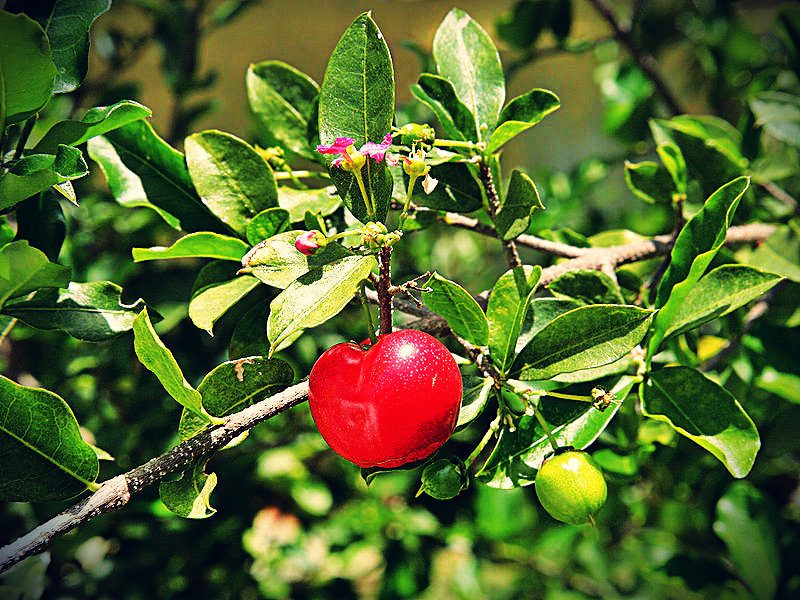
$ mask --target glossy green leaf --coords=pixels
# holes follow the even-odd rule
[[[62,500],[76,495],[93,485],[99,470],[98,460],[92,447],[82,439],[77,421],[69,406],[57,395],[47,390],[21,386],[4,377],[0,377],[0,473],[0,500],[21,502]]]
[[[3,34],[0,38],[0,131],[8,125],[22,121],[39,111],[49,100],[53,92],[57,73],[46,34],[37,23],[24,14],[14,15],[0,10],[0,30]]]
[[[697,327],[706,322],[729,313],[757,298],[781,281],[781,277],[771,273],[766,273],[745,265],[730,264],[721,266],[711,271],[699,280],[686,297],[676,313],[664,336],[676,335]]]
[[[390,132],[394,115],[394,76],[391,56],[383,36],[369,13],[363,13],[348,27],[330,56],[319,97],[319,126],[320,140],[323,145],[330,145],[339,137],[352,137],[357,149],[368,141],[379,143]],[[368,158],[362,172],[367,194],[373,197],[377,211],[376,220],[385,220],[392,188],[391,176],[384,163],[378,163]],[[367,220],[367,210],[364,199],[353,175],[337,167],[331,167],[331,177],[346,205],[357,218],[363,221]],[[330,165],[333,155],[324,155],[325,163]]]
[[[763,91],[748,100],[756,119],[756,125],[762,126],[767,133],[777,139],[800,148],[800,99],[795,95],[778,91]]]
[[[158,136],[147,121],[139,120],[92,139],[88,143],[89,155],[101,166],[114,198],[123,205],[134,206],[153,206],[171,224],[187,232],[208,231],[229,234],[233,231],[216,218],[201,201],[189,175],[183,154],[173,148]]]
[[[647,120],[654,110],[654,87],[652,82],[631,57],[620,61],[605,62],[595,70],[595,79],[602,98],[604,107],[603,120],[603,130],[606,134],[611,135],[628,144],[635,144],[647,136]]]
[[[483,411],[489,400],[491,392],[494,388],[494,380],[490,378],[470,377],[463,377],[463,396],[459,412],[456,429],[462,429],[477,418]]]
[[[493,488],[508,489],[532,484],[543,461],[553,450],[544,431],[535,416],[523,415],[513,431],[507,427],[502,428],[496,445],[477,477],[483,483]],[[603,412],[583,403],[547,397],[540,400],[539,408],[559,446],[571,446],[577,449],[585,448],[594,442],[614,417],[635,383],[635,379],[627,376],[622,378],[610,389],[616,396],[616,401]]]
[[[681,366],[672,366],[653,372],[641,387],[640,392],[643,413],[647,416],[666,423],[678,432],[701,446],[721,461],[734,477],[743,478],[750,472],[761,444],[758,432],[753,422],[735,398],[725,389],[694,369]]]
[[[355,295],[363,282],[377,265],[376,259],[372,256],[347,256],[322,267],[301,277],[292,283],[272,301],[267,329],[267,333],[270,344],[270,356],[291,344],[304,330],[323,323],[340,312]]]
[[[60,144],[76,146],[94,137],[101,135],[135,121],[147,118],[151,115],[150,109],[136,102],[129,100],[124,100],[110,106],[104,107],[97,107],[89,109],[81,120],[68,120],[60,121],[53,125],[35,145],[32,152],[47,154],[55,153]]]
[[[681,150],[677,145],[671,142],[665,141],[657,145],[657,153],[664,167],[672,178],[675,189],[679,194],[685,194],[687,190],[687,166]]]
[[[204,519],[212,516],[217,510],[210,505],[210,496],[217,484],[217,478],[216,473],[205,474],[205,468],[208,458],[202,458],[193,462],[191,466],[180,474],[178,478],[173,480],[160,481],[159,490],[160,499],[170,511],[182,517],[192,519]]]
[[[279,359],[271,359],[261,356],[249,356],[240,359],[227,361],[217,366],[205,376],[197,388],[203,399],[203,405],[208,413],[216,417],[224,417],[239,411],[284,389],[293,383],[294,373],[289,364]],[[208,423],[187,410],[183,410],[179,426],[180,440],[189,439],[207,427]]]
[[[632,350],[643,338],[650,324],[654,311],[632,306],[594,304],[580,307],[559,315],[538,332],[518,355],[511,369],[517,378],[525,380],[544,380],[564,372],[571,372],[612,363]]]
[[[549,0],[519,0],[513,4],[512,9],[498,18],[496,24],[497,33],[500,38],[521,50],[525,50],[532,46],[547,26],[550,17],[551,9]]]
[[[202,201],[216,217],[244,238],[248,222],[261,211],[278,206],[277,189],[273,172],[267,163],[249,144],[230,134],[214,130],[209,130],[188,136],[185,141],[186,161],[191,178]]]
[[[248,241],[251,245],[255,245],[264,240],[273,236],[291,229],[290,213],[286,210],[282,208],[270,208],[258,214],[248,223],[246,235]]]
[[[296,239],[306,232],[294,230],[276,235],[261,242],[252,248],[242,260],[242,268],[240,273],[247,273],[251,274],[267,285],[283,289],[300,277],[313,270],[352,254],[351,252],[338,243],[331,243],[311,256],[307,256],[299,252],[295,246]]]
[[[179,365],[170,351],[166,347],[158,336],[152,324],[146,308],[137,315],[133,322],[134,340],[134,349],[140,362],[157,377],[166,391],[180,404],[206,420],[213,421],[203,408],[200,394],[184,377]]]
[[[566,299],[572,299],[584,304],[623,304],[624,302],[619,286],[611,277],[601,271],[578,269],[563,274],[548,284],[548,288],[554,296]]]
[[[669,172],[663,167],[654,161],[645,161],[638,163],[633,163],[625,161],[625,180],[628,187],[636,197],[650,204],[662,204],[671,205],[673,201],[674,184]]]
[[[523,266],[522,271],[510,270],[503,274],[493,286],[486,313],[488,325],[488,346],[493,364],[503,372],[512,361],[515,355],[516,344],[541,275],[541,266]]]
[[[229,267],[229,263],[214,262],[207,265],[201,270],[194,285],[188,307],[188,314],[192,322],[199,328],[213,335],[213,326],[220,318],[248,294],[259,285],[259,281],[254,277],[247,275],[243,275],[232,277],[232,271]]]
[[[747,584],[756,599],[767,600],[774,598],[781,572],[781,556],[774,516],[777,510],[762,493],[747,481],[737,481],[731,485],[717,503],[713,530],[725,543],[731,560],[740,576]]]
[[[112,0],[38,0],[30,8],[26,8],[26,12],[38,21],[47,34],[51,47],[53,59],[58,68],[54,93],[64,93],[73,91],[79,87],[87,74],[90,42],[90,29],[95,20],[110,8]]]
[[[448,14],[438,28],[433,41],[433,54],[439,74],[452,83],[457,95],[474,115],[479,139],[486,139],[495,126],[505,99],[505,79],[497,49],[486,31],[463,10],[454,7]]]
[[[30,299],[22,299],[6,304],[2,310],[2,314],[19,319],[33,327],[48,330],[61,330],[78,339],[93,342],[105,341],[132,329],[134,319],[144,307],[144,301],[139,299],[132,304],[126,304],[121,301],[122,288],[113,282],[103,281],[95,281],[86,283],[71,282],[66,289],[49,289],[37,291]]]
[[[531,339],[549,323],[554,319],[560,315],[581,306],[578,301],[554,298],[538,298],[533,300],[524,320],[517,343],[515,351],[518,353],[529,343]]]
[[[478,141],[478,135],[474,116],[470,110],[459,98],[451,82],[443,77],[431,74],[424,73],[419,76],[417,84],[411,86],[412,95],[431,110],[440,122],[445,134],[452,139]]]
[[[671,253],[670,263],[659,285],[656,298],[656,307],[660,309],[655,319],[653,333],[648,346],[648,355],[652,356],[657,350],[663,338],[678,312],[682,307],[687,296],[705,271],[725,241],[727,231],[739,201],[749,186],[749,178],[742,177],[732,181],[718,189],[705,203],[703,207],[685,225],[678,236]]]
[[[280,207],[288,211],[291,222],[302,222],[307,212],[315,213],[319,211],[324,216],[330,215],[341,206],[341,200],[334,187],[330,186],[323,188],[302,190],[281,186],[278,190],[278,202]]]
[[[557,95],[548,90],[536,88],[511,100],[503,109],[499,115],[497,127],[491,135],[487,145],[487,153],[494,153],[510,140],[539,123],[543,118],[556,110],[560,107],[560,100]]]
[[[489,338],[489,331],[486,316],[476,301],[470,293],[458,284],[443,277],[435,272],[423,286],[432,290],[423,293],[422,300],[426,306],[447,320],[449,326],[454,334],[478,346],[484,346],[488,344]]]
[[[425,194],[419,184],[415,186],[413,199],[420,205],[437,210],[462,213],[468,213],[480,209],[483,205],[483,199],[480,185],[475,176],[465,163],[446,163],[432,167],[430,171],[430,176],[438,180],[438,184],[431,194]]]
[[[537,189],[532,179],[526,174],[518,169],[514,169],[502,204],[495,218],[495,227],[503,240],[510,240],[527,231],[533,213],[538,209],[544,209]]]
[[[168,247],[159,246],[148,248],[132,248],[132,255],[135,262],[154,260],[186,258],[212,258],[239,262],[249,249],[248,245],[239,239],[211,232],[196,232],[184,236]]]
[[[54,263],[50,262],[45,254],[39,250],[30,246],[26,240],[19,240],[0,247],[0,307],[4,306],[8,300],[26,295],[41,288],[56,288],[68,286],[70,277],[70,269]]]
[[[788,224],[779,226],[750,256],[747,261],[751,265],[766,271],[780,275],[795,282],[800,282],[800,223],[793,221]]]
[[[246,75],[246,87],[249,104],[267,144],[280,147],[307,158],[315,159],[319,156],[311,146],[308,135],[309,123],[315,116],[315,102],[319,94],[319,87],[314,80],[288,64],[275,60],[269,60],[250,65]]]
[[[669,120],[655,119],[650,122],[650,127],[657,145],[672,143],[678,147],[685,161],[689,177],[699,180],[704,197],[710,195],[722,185],[743,174],[749,163],[740,151],[741,135],[735,128],[721,118],[701,115],[682,115]]]
[[[85,176],[88,172],[88,168],[80,150],[71,146],[59,145],[55,154],[31,154],[16,162],[7,172],[0,176],[0,209],[10,208],[19,202],[51,187],[65,182]]]

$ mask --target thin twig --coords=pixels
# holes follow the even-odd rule
[[[590,0],[590,2],[611,27],[615,36],[627,49],[639,67],[652,82],[673,115],[682,114],[686,112],[668,87],[658,68],[658,64],[655,58],[637,44],[629,27],[622,24],[617,18],[612,8],[606,0]]]
[[[798,214],[800,210],[800,206],[795,198],[772,181],[763,181],[758,184],[773,197],[784,204],[796,214]]]
[[[501,206],[499,195],[495,187],[490,166],[485,162],[481,162],[479,170],[480,179],[483,185],[486,194],[488,207],[488,213],[493,222]],[[507,264],[513,269],[523,265],[516,248],[516,243],[512,240],[504,240],[495,232],[505,251]]]
[[[392,247],[386,247],[381,249],[378,256],[379,268],[379,274],[376,289],[378,298],[379,312],[379,331],[381,335],[390,334],[393,330],[392,307],[393,295],[390,291],[391,285],[391,261]]]

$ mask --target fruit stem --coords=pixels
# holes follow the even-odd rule
[[[583,395],[577,395],[567,394],[551,391],[547,391],[546,395],[551,397],[569,400],[585,402],[591,403],[595,400],[591,396]]]
[[[548,440],[554,451],[559,451],[559,446],[557,441],[553,435],[552,431],[548,423],[544,419],[540,411],[538,405],[534,413],[536,417],[539,424],[544,431],[548,439]]]
[[[371,344],[375,344],[375,326],[373,318],[367,300],[364,286],[362,285],[360,289],[360,300],[364,308],[366,315],[368,323],[369,330],[368,335]]]
[[[492,422],[481,440],[473,451],[469,456],[464,463],[465,465],[465,469],[469,469],[474,462],[478,457],[495,434],[499,427],[500,419],[500,414],[498,414],[496,418]]]
[[[391,261],[392,247],[383,247],[378,254],[379,268],[379,274],[376,289],[378,297],[379,311],[379,331],[380,335],[391,334],[393,329],[392,316],[392,295],[390,291],[391,285]]]

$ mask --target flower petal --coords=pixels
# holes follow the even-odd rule
[[[349,137],[338,137],[332,145],[326,146],[321,144],[316,147],[317,152],[325,154],[342,154],[346,152],[347,147],[354,143],[354,139]]]

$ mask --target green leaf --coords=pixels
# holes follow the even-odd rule
[[[541,276],[541,266],[534,267],[524,266],[520,271],[510,270],[503,274],[493,286],[486,313],[488,324],[488,346],[493,364],[503,372],[514,358],[516,345],[526,316]]]
[[[477,418],[482,412],[488,402],[491,392],[494,388],[494,382],[493,378],[463,377],[463,396],[459,412],[456,429],[462,429]]]
[[[250,356],[221,363],[205,376],[197,388],[203,399],[203,405],[209,414],[221,418],[242,410],[256,402],[279,392],[293,383],[294,373],[289,364],[279,359],[271,359],[261,356]],[[183,410],[179,426],[179,435],[181,440],[189,439],[208,427],[208,423],[187,410]]]
[[[524,380],[543,380],[565,372],[571,372],[609,364],[627,354],[643,339],[652,318],[653,311],[632,306],[594,304],[580,307],[559,315],[533,336],[514,362],[511,372]]]
[[[762,126],[767,133],[773,137],[796,147],[800,147],[800,99],[795,95],[778,91],[763,91],[748,100],[756,119],[756,126]]]
[[[535,416],[523,415],[513,431],[507,427],[502,428],[496,445],[477,477],[483,483],[493,488],[508,489],[532,484],[543,461],[553,450],[544,431]],[[635,378],[624,376],[610,389],[616,396],[616,401],[603,412],[583,403],[547,397],[540,400],[539,405],[540,414],[548,424],[559,446],[571,446],[580,450],[592,444],[608,425],[617,412],[635,383]]]
[[[321,269],[308,273],[292,283],[271,302],[271,312],[268,320],[267,333],[270,344],[270,355],[290,345],[304,330],[323,323],[340,312],[359,290],[361,284],[378,264],[374,256],[348,256],[323,266]]]
[[[188,136],[185,141],[186,161],[192,181],[203,202],[215,216],[244,238],[249,220],[265,209],[277,207],[277,188],[272,170],[264,159],[247,143],[232,135],[213,129]]]
[[[307,256],[299,252],[295,246],[296,239],[306,232],[294,230],[276,235],[263,241],[252,248],[243,258],[240,273],[249,273],[256,277],[265,284],[283,289],[300,277],[313,270],[352,254],[351,252],[338,243],[331,243],[311,256]]]
[[[2,310],[2,314],[19,319],[33,327],[46,330],[61,330],[80,340],[95,342],[107,340],[131,329],[133,325],[133,320],[142,309],[144,302],[140,298],[132,304],[124,304],[121,300],[122,288],[113,282],[105,281],[95,281],[86,283],[71,282],[66,289],[50,289],[37,291],[31,299],[21,299],[5,305]]]
[[[334,186],[317,189],[300,190],[283,186],[278,188],[278,202],[280,207],[288,211],[292,223],[302,222],[307,212],[320,212],[322,216],[328,216],[337,210],[342,204]]]
[[[309,125],[315,115],[315,103],[319,93],[319,87],[314,80],[288,64],[275,60],[269,60],[250,65],[246,75],[246,87],[249,104],[267,144],[287,149],[298,155],[314,160],[319,156],[311,146],[308,135]]]
[[[650,127],[657,145],[662,145],[672,143],[679,148],[685,161],[689,176],[699,181],[703,195],[708,196],[722,185],[743,174],[749,163],[740,150],[741,134],[726,121],[717,117],[698,115],[682,115],[668,120],[655,119],[650,121]]]
[[[158,136],[147,121],[139,120],[92,139],[88,143],[89,154],[100,166],[105,175],[112,193],[120,204],[131,206],[153,206],[171,224],[187,232],[208,231],[230,234],[231,230],[212,215],[200,199],[190,177],[183,154],[173,148]]]
[[[735,398],[725,389],[694,369],[681,366],[672,366],[653,372],[640,389],[643,414],[659,421],[665,422],[678,432],[698,444],[720,460],[734,477],[743,478],[750,472],[761,444],[758,432],[753,422]]]
[[[424,73],[419,76],[418,83],[411,86],[412,95],[431,110],[440,122],[445,134],[452,139],[475,141],[479,140],[474,116],[470,110],[458,97],[452,83],[443,77],[431,74]]]
[[[800,282],[800,224],[794,221],[786,225],[780,225],[752,254],[746,261],[751,265],[766,271],[780,275],[795,282]]]
[[[657,145],[656,149],[664,167],[672,178],[675,189],[679,194],[685,194],[687,190],[687,168],[685,160],[679,147],[675,144],[671,142],[664,142]]]
[[[530,224],[531,218],[536,209],[544,209],[539,196],[538,190],[530,177],[518,169],[514,169],[502,205],[495,218],[495,227],[503,240],[510,240],[525,232]]]
[[[621,61],[608,62],[599,66],[595,71],[595,79],[602,98],[604,107],[603,122],[603,130],[606,134],[614,136],[628,144],[634,144],[644,139],[647,134],[647,118],[654,112],[654,86],[650,79],[630,57]]]
[[[703,207],[685,225],[678,236],[673,247],[669,265],[660,283],[656,298],[656,307],[660,309],[654,321],[653,333],[648,346],[648,357],[654,355],[676,315],[683,305],[686,297],[703,274],[725,241],[727,231],[739,201],[749,186],[749,177],[740,177],[719,188],[705,203]]]
[[[193,287],[188,307],[188,314],[193,323],[213,336],[213,326],[223,315],[260,284],[255,277],[247,275],[238,276],[231,278],[232,272],[229,263],[221,262],[215,262],[207,265],[200,271]]]
[[[669,172],[664,167],[653,161],[645,161],[638,163],[633,163],[625,161],[625,180],[628,187],[636,197],[650,204],[660,204],[671,205],[673,201],[674,184]]]
[[[124,100],[107,107],[97,107],[89,109],[80,121],[72,120],[59,121],[50,128],[34,147],[32,153],[54,154],[60,144],[76,146],[94,137],[101,135],[135,121],[147,118],[151,115],[150,109],[136,102],[129,100]]]
[[[82,440],[78,424],[69,406],[57,395],[47,390],[21,386],[4,377],[0,377],[0,472],[4,473],[0,480],[0,500],[21,502],[61,500],[77,495],[93,484],[100,470],[93,448]]]
[[[439,75],[450,81],[459,97],[474,115],[479,139],[486,139],[495,126],[505,99],[505,80],[498,52],[490,37],[482,27],[461,9],[454,8],[448,14],[438,28],[433,41],[433,55]]]
[[[782,280],[781,276],[763,272],[748,266],[732,264],[719,266],[700,279],[684,300],[666,331],[665,337],[683,333],[713,319],[732,312],[763,294]]]
[[[394,113],[394,78],[392,60],[383,36],[369,13],[362,13],[347,29],[337,44],[328,62],[319,98],[319,126],[320,140],[323,145],[330,145],[339,137],[352,137],[357,148],[369,141],[379,143],[391,129]],[[362,172],[367,194],[374,198],[377,220],[385,220],[392,189],[392,178],[385,164],[368,158]],[[331,167],[331,177],[346,205],[359,220],[367,221],[367,210],[364,199],[352,174],[337,167]],[[330,165],[333,155],[324,155],[325,163]]]
[[[35,18],[46,31],[51,46],[53,59],[57,68],[57,74],[54,93],[72,92],[79,87],[87,74],[90,42],[90,29],[95,20],[110,8],[112,0],[47,0],[34,3],[29,14]]]
[[[494,153],[510,140],[537,124],[546,116],[560,108],[560,100],[557,95],[548,90],[536,88],[525,94],[515,97],[504,107],[498,118],[498,125],[490,137],[486,148],[487,153]]]
[[[133,321],[134,341],[134,350],[142,365],[155,374],[167,392],[180,404],[209,422],[213,422],[213,418],[208,415],[203,408],[200,393],[189,384],[186,380],[176,360],[160,339],[154,329],[148,314],[147,308],[144,308]]]
[[[759,490],[746,481],[737,481],[732,484],[718,502],[716,508],[716,519],[713,525],[714,532],[725,542],[731,560],[740,576],[747,584],[754,597],[760,600],[774,599],[781,572],[781,555],[774,520],[776,509]]]
[[[19,202],[51,187],[65,182],[85,176],[88,172],[88,168],[83,158],[81,151],[71,146],[59,145],[55,154],[34,154],[26,156],[15,163],[7,172],[0,176],[0,210],[10,208]]]
[[[470,169],[466,164],[452,162],[431,167],[430,176],[440,181],[431,194],[425,194],[419,185],[415,186],[413,199],[420,205],[437,210],[462,213],[468,213],[480,209],[483,205],[481,186]]]
[[[488,323],[485,315],[476,301],[471,294],[458,284],[443,277],[435,272],[423,286],[432,289],[421,296],[425,305],[433,311],[445,318],[454,334],[478,346],[488,345],[489,337]]]
[[[69,283],[70,275],[70,269],[49,261],[44,253],[37,249],[30,246],[26,240],[19,240],[0,247],[0,307],[4,306],[8,300],[28,294],[41,288],[53,288],[64,287]]]
[[[196,232],[184,236],[168,247],[159,246],[148,248],[132,248],[132,255],[135,262],[154,260],[186,258],[212,258],[239,262],[248,250],[248,245],[240,239],[211,232]]]
[[[512,10],[499,16],[496,25],[497,33],[500,38],[521,50],[525,50],[531,47],[548,24],[551,10],[549,0],[519,0],[513,4]]]
[[[531,339],[549,323],[554,319],[562,314],[581,306],[579,302],[572,300],[566,300],[555,298],[538,298],[533,300],[524,320],[516,346],[516,353],[518,353],[529,343]]]
[[[623,304],[624,302],[619,286],[611,277],[599,271],[579,269],[565,273],[548,284],[548,288],[555,297],[566,299],[572,299],[584,304]]]
[[[24,14],[14,15],[0,10],[0,30],[3,34],[0,38],[0,131],[8,125],[22,121],[36,113],[49,101],[53,92],[57,73],[46,34],[38,24]]]
[[[204,519],[212,516],[217,510],[210,505],[210,496],[217,484],[217,478],[216,473],[206,474],[205,469],[208,459],[202,458],[193,462],[191,467],[182,472],[178,479],[170,481],[161,481],[159,485],[159,495],[165,506],[172,512],[182,517],[192,519]]]
[[[257,215],[248,223],[246,235],[248,241],[251,245],[255,245],[264,240],[273,236],[291,229],[290,213],[286,210],[282,208],[271,208],[263,211]],[[280,198],[280,187],[279,189],[279,200]]]

